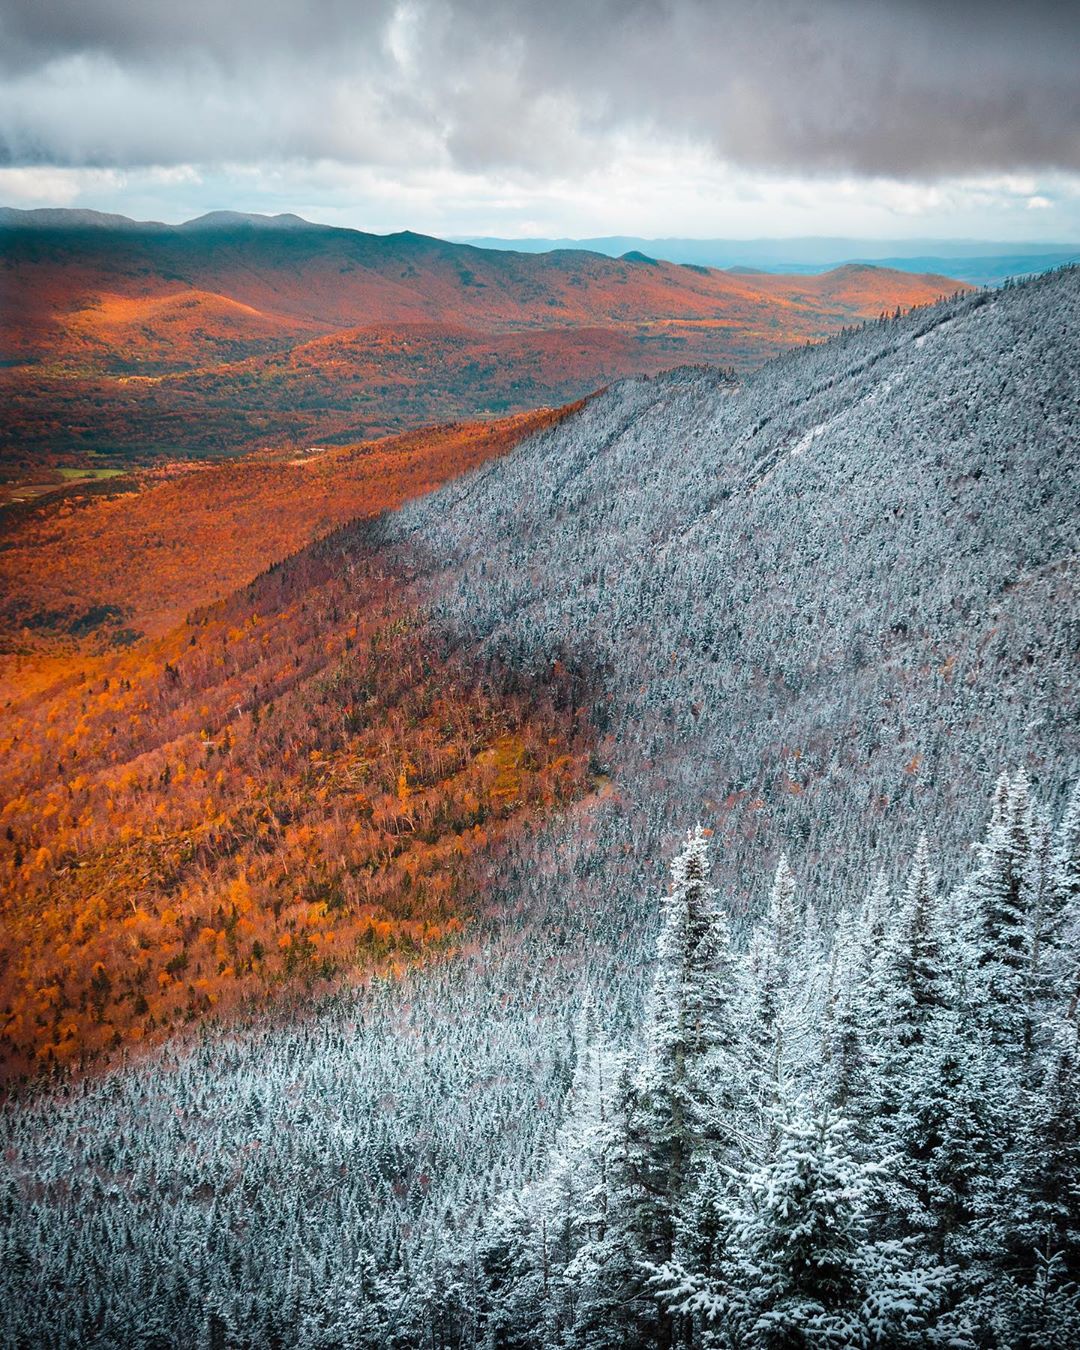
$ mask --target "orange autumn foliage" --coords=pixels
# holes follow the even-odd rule
[[[161,636],[194,606],[223,597],[270,565],[352,518],[378,515],[511,448],[524,437],[556,421],[570,410],[540,410],[492,422],[452,425],[286,459],[263,456],[210,466],[182,465],[137,475],[136,490],[107,495],[58,494],[43,500],[8,524],[0,563],[0,671],[7,669],[14,687],[22,692],[34,677],[26,662],[15,662],[12,653],[77,653],[141,635]]]
[[[332,983],[453,946],[469,919],[470,859],[509,830],[520,830],[587,787],[587,749],[574,721],[570,677],[512,696],[457,662],[405,583],[382,572],[357,525],[310,549],[161,637],[87,663],[87,668],[8,706],[1,748],[4,806],[0,819],[3,948],[0,952],[0,1049],[4,1077],[81,1063],[288,992]]]
[[[452,946],[468,917],[471,856],[584,787],[583,752],[555,688],[531,698],[503,698],[432,648],[434,636],[406,585],[372,567],[359,524],[305,549],[283,567],[271,564],[343,522],[377,514],[498,453],[565,414],[543,410],[494,422],[434,428],[392,439],[285,459],[265,456],[209,467],[182,465],[141,476],[135,493],[48,498],[19,515],[0,554],[3,725],[0,729],[0,1071],[4,1076],[82,1062],[297,988],[337,981]]]

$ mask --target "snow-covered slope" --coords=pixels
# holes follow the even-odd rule
[[[1076,594],[1080,501],[1077,437],[1080,396],[1080,271],[1066,271],[1029,284],[921,311],[774,362],[738,388],[705,369],[616,385],[560,426],[387,521],[386,535],[407,544],[420,567],[439,575],[443,612],[465,637],[538,669],[557,656],[593,669],[602,677],[597,712],[610,729],[605,753],[620,770],[626,791],[669,801],[678,816],[716,817],[730,833],[727,861],[743,862],[747,840],[805,851],[804,865],[827,870],[850,836],[887,837],[970,792],[970,806],[953,811],[954,843],[974,832],[997,768],[1023,759],[1043,790],[1058,794],[1076,754]]]

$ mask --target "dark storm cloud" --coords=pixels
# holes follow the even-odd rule
[[[713,0],[352,0],[174,0],[0,0],[0,160],[12,163],[124,165],[325,158],[354,163],[445,164],[483,172],[510,165],[555,174],[602,160],[619,134],[705,141],[722,157],[748,166],[916,177],[1033,168],[1080,169],[1080,5],[1046,0],[1010,5],[988,0]]]

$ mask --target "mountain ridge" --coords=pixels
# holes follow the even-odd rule
[[[762,270],[782,274],[812,274],[850,262],[860,262],[899,270],[945,274],[974,285],[999,285],[1007,279],[1032,274],[1076,261],[1080,256],[1080,242],[993,241],[920,239],[884,240],[815,236],[769,239],[649,238],[630,236],[603,236],[579,239],[557,238],[501,238],[497,236],[463,236],[463,241],[495,249],[536,252],[583,248],[617,258],[630,250],[687,265],[704,265],[723,270]]]
[[[607,236],[573,237],[446,236],[445,242],[481,249],[536,254],[585,252],[618,259],[631,255],[745,274],[759,271],[779,274],[810,275],[850,263],[861,263],[899,271],[948,276],[972,285],[1001,285],[1004,281],[1068,264],[1080,258],[1080,242],[1056,242],[932,239],[883,240],[822,236],[758,239]],[[270,215],[222,210],[172,225],[81,209],[43,207],[32,211],[0,206],[0,229],[87,228],[153,232],[250,229],[341,230],[364,234],[353,227],[312,222],[291,214]]]
[[[1080,270],[1070,269],[1000,292],[982,292],[851,333],[821,346],[779,356],[735,387],[704,370],[675,371],[611,387],[570,420],[428,500],[412,503],[384,524],[388,537],[414,541],[436,576],[451,565],[458,582],[441,603],[448,620],[515,661],[549,661],[548,637],[618,673],[620,647],[636,635],[645,645],[613,706],[624,700],[623,749],[639,739],[642,766],[650,759],[650,737],[635,730],[649,706],[636,692],[644,659],[657,688],[650,715],[697,747],[693,763],[727,765],[717,795],[746,794],[729,827],[738,837],[748,800],[763,796],[804,828],[832,777],[831,756],[854,753],[840,727],[887,726],[872,738],[888,774],[884,795],[909,797],[915,784],[962,778],[983,717],[966,691],[988,679],[973,634],[985,624],[1013,681],[998,733],[1015,754],[1030,719],[1059,792],[1073,773],[1080,743],[1061,721],[1075,691],[1064,616],[1075,603],[1080,488],[1071,451],[1078,384],[1061,350],[1080,337]],[[814,688],[828,710],[811,738],[758,733],[748,667],[777,691],[773,716],[781,729],[791,690]],[[772,636],[779,618],[761,606],[776,602],[784,632],[801,644],[800,622],[813,631],[813,680]],[[857,701],[870,696],[864,666],[874,652],[896,682],[891,710]],[[959,719],[948,737],[911,732],[937,705]],[[985,497],[987,481],[1013,480],[1012,516]],[[1047,653],[1041,664],[1010,645],[1018,635]],[[790,748],[799,749],[798,791],[787,792]],[[443,502],[468,492],[468,513],[448,511]],[[824,579],[845,568],[853,575],[830,593]],[[664,674],[663,652],[678,653],[677,673]],[[577,521],[603,519],[604,531],[579,531]],[[838,707],[834,681],[855,703]],[[828,483],[842,484],[841,508]],[[725,673],[734,658],[743,674]]]

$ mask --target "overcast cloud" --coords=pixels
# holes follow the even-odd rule
[[[359,171],[398,180],[442,174],[494,198],[499,183],[527,192],[611,175],[633,155],[712,165],[716,173],[843,182],[853,178],[932,186],[1036,175],[1036,186],[1024,200],[1059,204],[1042,190],[1049,175],[1069,185],[1080,170],[1080,4],[1037,0],[1019,5],[975,0],[489,0],[42,0],[0,0],[0,167],[8,184],[61,181],[44,175],[116,171],[137,176],[173,170],[190,182],[247,168],[268,177],[285,166],[338,166],[343,179]]]

